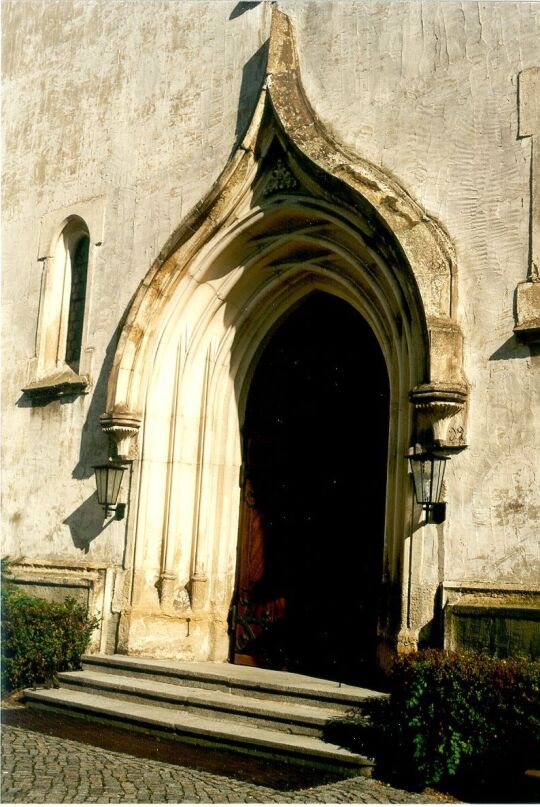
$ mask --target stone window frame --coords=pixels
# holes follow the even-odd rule
[[[91,294],[96,258],[96,248],[102,245],[103,207],[100,199],[48,214],[42,218],[38,259],[42,270],[35,352],[29,366],[28,383],[22,390],[30,400],[37,403],[61,397],[86,394],[91,386],[91,369],[93,350],[88,341]],[[72,306],[71,283],[73,258],[83,238],[88,238],[88,259],[86,263],[86,275],[80,343],[78,362],[66,361],[66,351],[69,332],[69,317]]]

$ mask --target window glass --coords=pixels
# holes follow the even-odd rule
[[[75,247],[71,250],[71,287],[66,337],[66,344],[65,361],[74,371],[78,373],[81,351],[84,315],[89,247],[89,239],[86,235],[77,240]]]

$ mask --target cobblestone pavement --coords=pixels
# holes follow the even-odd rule
[[[373,780],[357,777],[302,790],[290,791],[279,790],[189,768],[130,756],[12,726],[2,726],[2,802],[10,803],[282,803],[429,803],[429,798],[395,789]]]

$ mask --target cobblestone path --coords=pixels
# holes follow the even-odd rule
[[[130,756],[12,726],[2,726],[2,802],[8,803],[304,803],[429,803],[429,798],[395,789],[376,781],[358,777],[303,790],[289,791],[279,790],[189,768]]]

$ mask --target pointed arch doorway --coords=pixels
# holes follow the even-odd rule
[[[249,435],[241,432],[254,365],[289,319],[294,323],[296,305],[314,290],[341,298],[368,322],[385,357],[390,389],[383,598],[371,619],[361,620],[358,603],[373,604],[376,598],[360,595],[379,576],[382,554],[382,519],[373,527],[370,508],[359,504],[373,477],[377,406],[370,406],[371,355],[364,329],[348,342],[359,346],[351,361],[365,385],[352,414],[343,401],[338,417],[318,405],[311,426],[312,448],[296,463],[308,475],[324,444],[328,423],[345,422],[338,441],[344,450],[332,467],[346,467],[349,479],[329,527],[302,544],[289,563],[316,616],[291,623],[311,638],[310,652],[284,663],[312,669],[321,662],[346,670],[355,660],[352,648],[364,658],[379,620],[378,658],[388,669],[395,654],[415,648],[421,627],[433,616],[433,601],[440,582],[437,564],[421,560],[436,557],[442,536],[435,529],[427,534],[418,557],[410,550],[417,525],[405,455],[411,446],[433,442],[458,449],[465,446],[467,386],[463,370],[463,339],[457,320],[457,270],[454,247],[443,227],[387,172],[340,147],[310,106],[303,84],[290,18],[273,6],[267,73],[248,131],[214,185],[173,232],[140,285],[125,319],[109,378],[107,408],[100,422],[110,438],[110,456],[133,461],[131,504],[127,521],[123,597],[117,644],[119,652],[206,661],[231,659],[229,611],[234,588],[239,530],[239,476]],[[313,341],[323,332],[331,345],[341,326],[341,317],[325,312],[324,321],[310,324]],[[294,490],[311,488],[297,472]],[[321,651],[327,625],[333,642]],[[343,336],[334,355],[341,355],[347,339]],[[262,621],[269,608],[258,605]]]
[[[244,469],[237,578],[233,659],[236,663],[283,669],[352,682],[366,679],[375,661],[379,588],[382,577],[387,460],[389,383],[384,357],[371,328],[350,304],[328,293],[316,292],[306,297],[272,333],[259,359],[249,390],[243,433]]]

